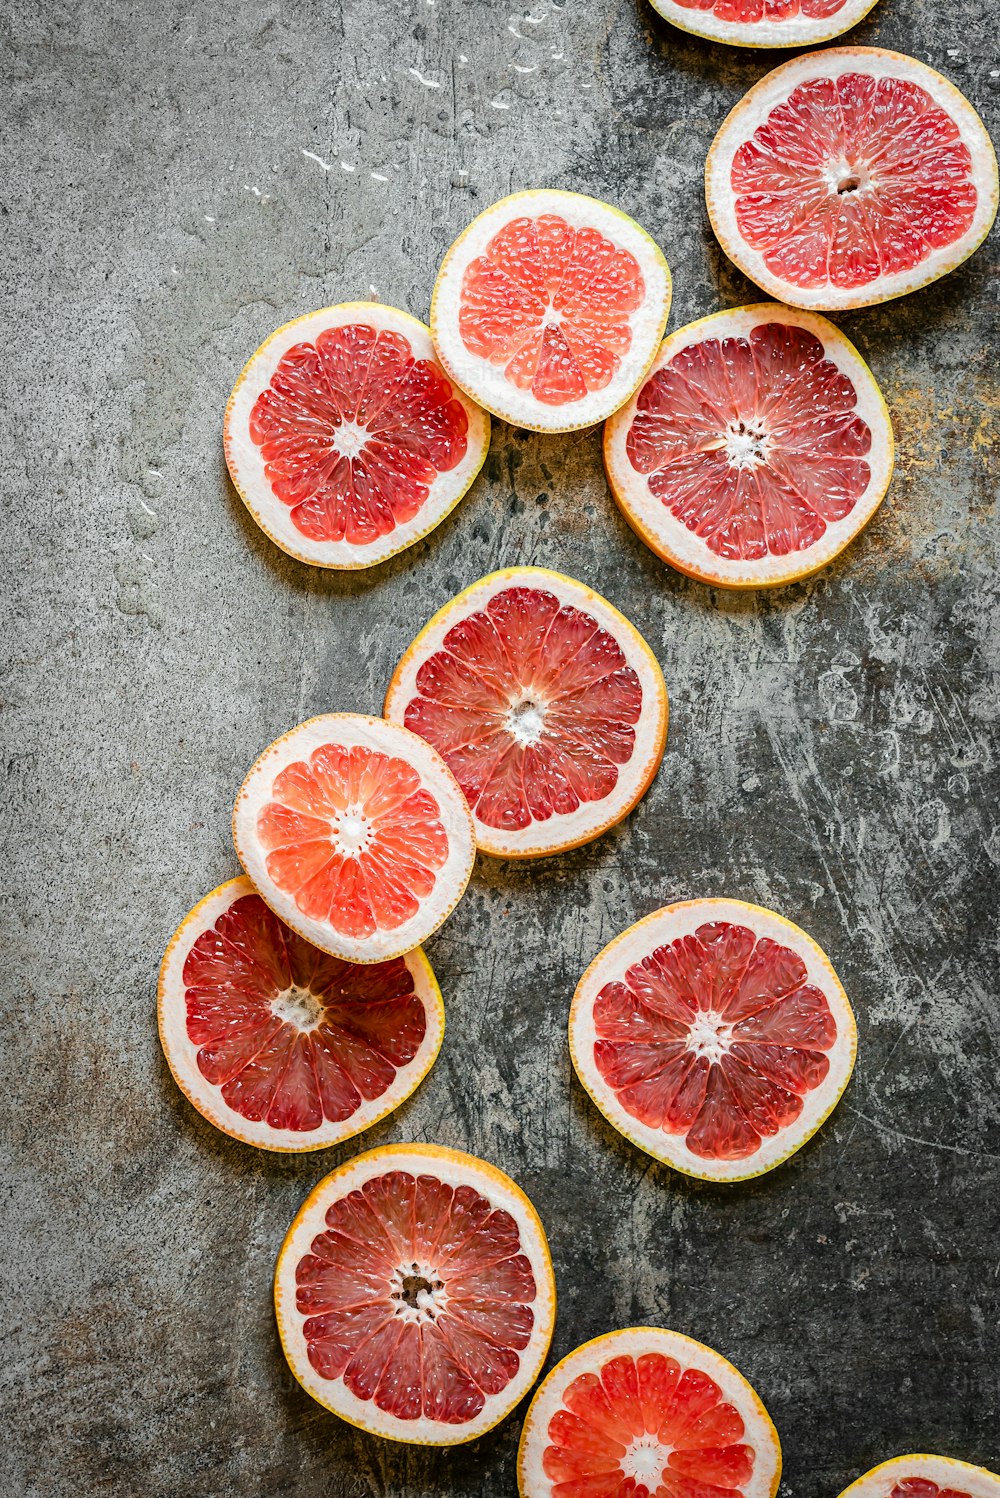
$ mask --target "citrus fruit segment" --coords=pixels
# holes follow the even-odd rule
[[[370,566],[408,547],[436,526],[463,497],[484,462],[489,443],[490,421],[440,370],[426,326],[399,310],[361,301],[310,313],[282,326],[257,350],[238,378],[224,414],[224,450],[233,483],[256,521],[278,546],[298,559],[329,568],[349,569]]]
[[[304,1389],[329,1410],[368,1432],[402,1441],[444,1446],[470,1441],[503,1420],[534,1382],[548,1352],[555,1315],[555,1287],[545,1233],[533,1206],[512,1180],[492,1165],[457,1151],[429,1144],[392,1145],[360,1155],[324,1179],[301,1207],[280,1250],[275,1277],[275,1303],[280,1336],[289,1365]]]
[[[472,822],[463,796],[442,758],[421,738],[383,720],[356,714],[331,714],[307,720],[271,745],[253,765],[238,794],[233,816],[234,843],[242,865],[264,900],[286,925],[325,951],[352,963],[380,962],[414,949],[445,920],[465,890],[475,856]]]
[[[890,419],[874,377],[851,343],[825,318],[771,303],[723,311],[670,334],[638,394],[605,424],[604,462],[614,497],[633,528],[660,557],[690,576],[725,587],[777,586],[804,577],[833,559],[867,523],[883,498],[892,474],[894,446]]]
[[[666,19],[680,29],[716,41],[746,47],[788,47],[818,44],[838,36],[857,24],[873,7],[875,0],[651,0],[653,7]]]
[[[332,1145],[360,1132],[405,1101],[429,1070],[441,1046],[445,1013],[433,971],[420,949],[382,963],[357,966],[326,954],[280,921],[244,877],[221,885],[193,908],[171,940],[161,966],[158,996],[159,1033],[167,1061],[178,1085],[198,1111],[220,1130],[249,1144],[277,1151],[304,1151]]]
[[[523,1428],[517,1460],[520,1498],[774,1498],[781,1476],[781,1451],[777,1433],[758,1395],[734,1366],[710,1348],[674,1331],[638,1326],[604,1335],[576,1348],[550,1372],[533,1397]]]
[[[396,668],[386,695],[385,715],[433,743],[453,772],[471,808],[479,849],[498,856],[527,857],[553,854],[589,841],[623,818],[641,798],[655,774],[664,750],[668,712],[666,691],[657,659],[632,625],[604,599],[579,582],[544,569],[521,566],[482,577],[439,611],[415,639]]]
[[[890,1459],[863,1474],[845,1489],[840,1498],[906,1498],[1000,1498],[1000,1476],[980,1467],[956,1459],[927,1454],[911,1454]]]
[[[479,215],[447,252],[434,287],[430,324],[437,354],[447,374],[477,402],[513,424],[539,431],[569,430],[600,422],[632,394],[654,354],[666,325],[671,295],[670,271],[661,250],[637,223],[606,203],[570,192],[540,190],[515,194],[496,203]]]
[[[800,307],[831,310],[874,304],[916,289],[954,269],[976,249],[989,230],[997,209],[997,162],[990,139],[976,111],[951,83],[916,59],[874,48],[846,47],[799,56],[765,76],[730,113],[714,139],[705,168],[708,210],[716,235],[729,258],[767,293]]]
[[[602,1113],[623,1135],[659,1160],[695,1177],[721,1181],[741,1180],[772,1169],[801,1146],[829,1115],[845,1089],[857,1053],[854,1014],[827,956],[801,929],[770,911],[734,900],[705,899],[671,905],[652,914],[614,939],[589,966],[575,992],[569,1022],[570,1051],[578,1077]]]

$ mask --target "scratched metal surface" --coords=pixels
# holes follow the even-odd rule
[[[429,1138],[469,1149],[505,1166],[534,1197],[549,1231],[561,1298],[554,1356],[611,1327],[653,1321],[705,1339],[735,1361],[764,1396],[784,1441],[787,1494],[832,1495],[879,1458],[916,1448],[997,1464],[997,861],[995,753],[998,588],[992,506],[998,418],[994,246],[938,288],[840,321],[869,358],[895,413],[901,458],[890,497],[865,537],[819,579],[772,596],[721,596],[663,569],[618,519],[600,471],[598,432],[548,439],[496,426],[487,470],[453,517],[424,543],[368,576],[336,577],[289,562],[256,531],[223,476],[220,413],[239,366],[275,325],[312,307],[369,294],[424,315],[438,258],[474,212],[510,189],[543,183],[609,196],[662,242],[675,270],[673,325],[757,295],[722,259],[706,224],[700,178],[708,141],[730,105],[777,60],[686,40],[635,0],[537,0],[529,13],[481,0],[88,6],[28,3],[4,29],[8,321],[5,642],[15,664],[5,686],[5,1299],[3,1493],[14,1495],[492,1495],[513,1492],[518,1416],[472,1447],[445,1454],[382,1445],[336,1422],[290,1383],[272,1324],[269,1274],[286,1225],[311,1184],[358,1145],[292,1161],[245,1149],[213,1132],[178,1096],[159,1054],[152,1015],[158,959],[175,924],[200,895],[235,871],[228,814],[241,775],[262,746],[306,715],[329,709],[373,710],[413,627],[463,585],[502,563],[547,563],[590,582],[633,617],[661,658],[674,704],[668,752],[656,786],[623,828],[577,853],[531,868],[481,861],[465,901],[430,947],[449,1008],[445,1051],[416,1098],[364,1142]],[[854,1082],[830,1125],[792,1164],[745,1188],[709,1189],[654,1166],[605,1127],[571,1076],[564,1031],[569,999],[582,968],[612,934],[668,899],[726,893],[769,904],[805,926],[832,955],[859,1014],[862,1049]],[[947,72],[996,121],[989,0],[885,0],[852,39],[907,49]]]

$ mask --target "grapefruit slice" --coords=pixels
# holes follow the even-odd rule
[[[555,1315],[555,1286],[545,1233],[532,1204],[511,1179],[490,1164],[454,1150],[429,1144],[391,1145],[358,1156],[319,1182],[293,1221],[278,1258],[275,1279],[276,1314],[285,1357],[302,1387],[327,1409],[367,1432],[401,1441],[444,1446],[471,1441],[504,1419],[536,1380],[549,1348]]]
[[[856,25],[873,7],[875,0],[650,0],[655,10],[679,29],[709,39],[738,46],[776,48],[818,44],[836,37]]]
[[[490,206],[469,225],[445,256],[433,292],[430,328],[439,359],[448,375],[478,403],[510,423],[538,431],[565,431],[598,423],[629,398],[651,362],[666,325],[671,295],[670,271],[661,250],[638,224],[610,205],[575,193],[543,190],[517,193]]]
[[[716,1351],[674,1331],[637,1326],[600,1336],[571,1352],[548,1375],[532,1399],[520,1441],[518,1468],[520,1498],[774,1498],[780,1479],[781,1453],[778,1435],[760,1399],[743,1375]]]
[[[963,95],[936,71],[909,57],[875,48],[846,47],[799,56],[765,76],[730,113],[712,142],[706,166],[707,208],[716,234],[728,257],[767,293],[800,307],[833,310],[869,305],[912,291],[949,272],[971,255],[987,234],[997,210],[997,162],[983,122]]]
[[[477,844],[482,851],[507,858],[552,855],[593,839],[623,818],[645,793],[660,763],[666,738],[668,705],[661,669],[647,644],[625,617],[585,585],[545,569],[520,567],[496,572],[471,585],[437,613],[415,639],[396,668],[385,699],[385,717],[421,735],[438,750],[454,774],[472,810]]]
[[[320,951],[279,920],[244,877],[218,887],[193,908],[171,940],[161,966],[158,997],[159,1034],[174,1080],[197,1110],[217,1128],[246,1143],[275,1151],[304,1151],[330,1146],[358,1133],[400,1105],[426,1076],[440,1049],[444,1026],[444,1005],[430,964],[419,949],[380,964],[354,965]]]
[[[841,1498],[904,1498],[1000,1498],[1000,1476],[980,1467],[956,1459],[926,1454],[914,1454],[897,1457],[886,1461],[859,1477],[841,1494]]]
[[[853,346],[827,319],[771,303],[718,312],[669,335],[637,396],[605,424],[604,462],[613,495],[632,527],[660,557],[688,575],[722,587],[779,586],[809,575],[838,555],[871,518],[885,494],[892,474],[894,447],[891,421],[875,379]]]
[[[767,910],[732,899],[702,899],[668,906],[650,915],[614,939],[591,964],[578,985],[571,1007],[569,1030],[571,1056],[580,1081],[605,1117],[626,1137],[659,1160],[687,1174],[709,1180],[734,1181],[762,1174],[788,1158],[821,1126],[845,1090],[856,1054],[856,1025],[849,1002],[826,955],[800,928]]]
[[[253,765],[238,794],[233,815],[233,835],[238,856],[259,894],[283,922],[322,950],[352,963],[382,962],[414,949],[444,921],[464,892],[476,853],[471,818],[463,796],[442,758],[422,738],[383,720],[356,714],[331,714],[307,720],[271,745]]]
[[[447,379],[437,362],[427,326],[397,309],[360,301],[320,310],[283,325],[258,349],[240,375],[227,404],[224,423],[224,448],[231,479],[254,519],[277,545],[297,559],[329,568],[350,569],[371,566],[408,547],[434,528],[466,493],[486,458],[490,432],[489,418]]]

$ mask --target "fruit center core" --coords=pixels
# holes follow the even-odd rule
[[[768,447],[768,435],[761,426],[739,420],[730,424],[725,436],[726,453],[731,465],[738,469],[753,467],[766,459]]]
[[[824,174],[826,182],[831,194],[843,197],[857,193],[871,185],[868,173],[862,165],[849,163],[846,159],[841,158],[828,163]]]
[[[688,1048],[697,1057],[705,1056],[712,1064],[721,1061],[732,1045],[732,1026],[724,1020],[722,1016],[712,1011],[704,1011],[697,1015],[690,1028],[688,1035]]]
[[[340,454],[347,458],[352,458],[358,455],[364,447],[368,439],[368,433],[365,428],[351,421],[344,421],[335,430],[333,434],[333,445]]]
[[[338,852],[346,856],[356,856],[365,850],[373,838],[371,824],[358,808],[349,806],[340,814],[334,825],[334,842]]]
[[[310,991],[293,984],[288,988],[275,996],[271,1003],[272,1013],[282,1021],[304,1032],[312,1030],[317,1024],[323,1013],[323,1006]]]
[[[433,1268],[413,1262],[398,1267],[393,1273],[391,1297],[395,1304],[395,1315],[408,1321],[433,1322],[443,1308],[446,1298],[443,1282]]]
[[[526,697],[519,702],[512,705],[507,715],[506,722],[507,729],[520,744],[527,745],[535,743],[541,736],[544,726],[544,710],[542,704],[530,697]]]
[[[638,1479],[643,1485],[651,1491],[658,1486],[667,1461],[668,1452],[653,1436],[645,1436],[637,1439],[628,1447],[620,1462],[621,1470],[626,1478]]]

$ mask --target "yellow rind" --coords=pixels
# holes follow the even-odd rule
[[[904,1468],[913,1462],[930,1460],[943,1462],[959,1471],[980,1477],[986,1477],[1000,1485],[1000,1475],[984,1467],[955,1458],[942,1456],[932,1453],[907,1453],[900,1456],[887,1459],[861,1475],[842,1491],[838,1498],[849,1498],[849,1494],[858,1498],[861,1492],[873,1478],[896,1467]]]
[[[573,1036],[573,1019],[581,1001],[581,990],[592,972],[616,946],[632,934],[667,912],[709,906],[716,903],[714,896],[675,903],[657,909],[624,930],[603,948],[591,962],[580,979],[571,1002],[568,1029],[570,1055],[577,1078],[595,1106],[611,1127],[637,1147],[660,1163],[689,1177],[722,1185],[735,1184],[767,1174],[786,1162],[815,1135],[831,1115],[844,1093],[852,1075],[857,1053],[857,1024],[853,1008],[827,955],[815,940],[793,922],[764,907],[727,897],[726,903],[746,911],[749,915],[762,914],[775,921],[803,940],[814,950],[843,1001],[849,1019],[850,1063],[842,1086],[813,1126],[804,1133],[782,1154],[764,1166],[721,1177],[706,1168],[685,1165],[651,1148],[618,1120],[609,1115],[591,1087],[586,1066],[578,1055]]]
[[[867,17],[878,0],[869,0],[865,7],[839,27],[823,33],[814,33],[791,40],[783,41],[774,37],[766,41],[756,41],[742,38],[717,36],[708,29],[699,29],[696,25],[687,24],[671,11],[663,10],[658,0],[649,0],[651,7],[665,20],[679,30],[717,44],[752,50],[773,50],[822,46],[851,30]],[[685,15],[698,16],[698,11],[687,11],[679,6],[674,6]],[[748,33],[761,23],[742,23]]]
[[[514,851],[498,847],[480,834],[478,821],[472,813],[472,821],[478,850],[490,856],[520,861],[556,856],[586,844],[603,835],[626,818],[647,792],[659,769],[665,749],[669,718],[669,700],[662,669],[650,646],[631,621],[595,590],[573,578],[544,567],[521,566],[501,569],[480,578],[456,595],[433,615],[413,640],[397,664],[387,688],[383,710],[386,719],[404,727],[393,715],[392,699],[407,665],[421,653],[422,643],[430,631],[485,583],[532,574],[541,581],[547,578],[581,588],[588,595],[595,598],[614,615],[637,648],[645,654],[652,668],[659,709],[656,726],[656,745],[647,771],[638,785],[636,792],[621,812],[585,835],[566,842]]]

